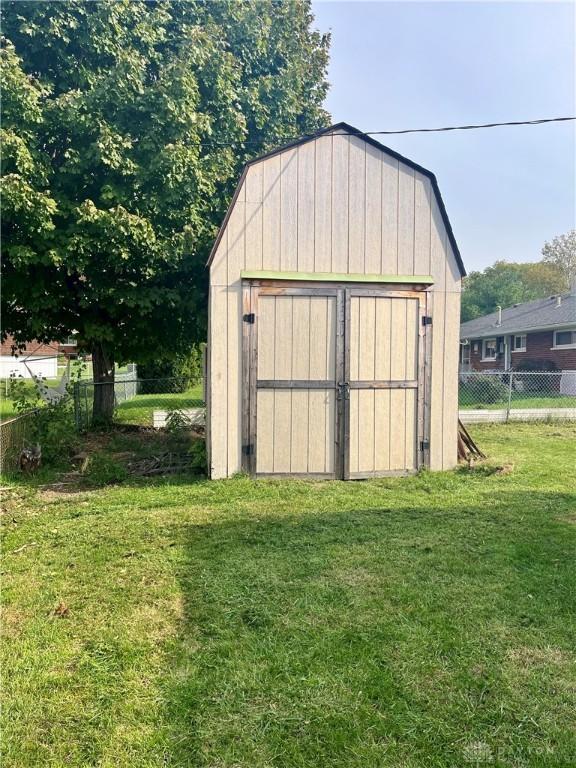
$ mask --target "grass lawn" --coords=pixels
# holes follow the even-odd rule
[[[10,383],[8,379],[8,390],[6,382],[7,380],[0,380],[0,418],[2,421],[13,418],[18,415],[13,402],[7,395],[7,391],[9,391]],[[27,391],[31,394],[35,391],[35,386],[32,380],[22,380]],[[57,380],[47,380],[46,383],[49,387],[54,386],[58,383]]]
[[[119,423],[124,423],[148,426],[153,426],[153,411],[158,410],[181,410],[202,406],[202,385],[198,384],[181,393],[167,393],[141,394],[120,404],[115,415],[115,420]]]
[[[560,395],[544,395],[540,393],[529,394],[515,392],[512,397],[511,407],[516,409],[547,408],[571,408],[576,410],[576,396]],[[501,410],[505,410],[508,404],[507,400],[500,400],[495,403],[488,403],[480,401],[475,402],[469,401],[461,397],[461,401],[459,407],[464,410],[471,409]]]
[[[243,477],[213,483],[184,477],[86,489],[40,487],[50,476],[36,478],[36,488],[5,479],[4,564],[4,654],[3,768],[50,766],[117,768],[203,767],[208,768],[451,768],[484,765],[568,768],[576,763],[576,618],[576,489],[574,479],[576,425],[476,425],[472,433],[490,457],[489,465],[436,475],[358,482],[253,481]]]
[[[10,379],[0,379],[0,419],[3,420],[11,418],[17,415],[13,402],[8,396],[10,383]],[[80,370],[82,379],[92,379],[92,362],[86,362],[72,361],[71,366],[71,373],[74,377]],[[57,378],[49,378],[44,380],[47,386],[51,388],[58,386],[68,365],[58,363],[58,374]],[[35,388],[33,381],[25,378],[24,382],[27,389],[32,393]],[[122,373],[127,371],[127,366],[116,368],[117,373]]]

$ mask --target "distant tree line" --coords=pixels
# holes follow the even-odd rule
[[[463,322],[494,312],[498,306],[506,307],[544,297],[567,292],[576,278],[576,229],[557,237],[550,242],[546,242],[542,250],[543,259],[539,262],[527,263],[518,263],[499,261],[482,271],[473,271],[465,278],[463,290],[461,316]]]

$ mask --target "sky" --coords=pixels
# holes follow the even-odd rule
[[[331,32],[330,90],[326,104],[334,122],[345,121],[364,131],[432,127],[576,115],[576,50],[575,3],[557,2],[375,2],[316,0],[313,4],[316,29]],[[543,242],[576,227],[576,122],[536,126],[506,127],[472,131],[374,137],[436,174],[467,271],[482,269],[497,261],[538,261]]]

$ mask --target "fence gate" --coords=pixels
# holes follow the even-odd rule
[[[423,465],[424,405],[424,325],[425,294],[334,286],[270,284],[245,284],[243,295],[243,470],[258,476],[281,475],[352,479],[413,472]]]

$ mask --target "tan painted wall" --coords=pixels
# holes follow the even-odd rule
[[[456,464],[457,407],[457,381],[461,279],[429,178],[355,136],[329,134],[250,165],[210,268],[209,330],[209,429],[211,476],[220,479],[241,470],[241,269],[259,269],[310,272],[350,272],[368,274],[432,274],[432,382],[430,420],[430,460],[432,470],[450,468]]]

